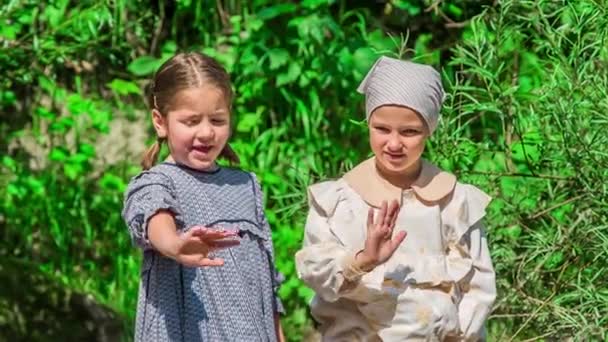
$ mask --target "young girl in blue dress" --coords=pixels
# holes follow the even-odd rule
[[[123,216],[134,241],[144,252],[138,301],[135,334],[135,341],[283,341],[278,315],[283,309],[277,293],[280,277],[275,269],[270,229],[263,210],[262,192],[254,174],[216,164],[219,157],[238,164],[238,158],[228,144],[231,133],[231,106],[233,94],[228,73],[213,59],[200,53],[180,53],[165,62],[156,73],[149,92],[148,100],[158,141],[147,151],[142,164],[145,170],[132,179],[125,194]],[[161,145],[166,143],[171,154],[163,162],[155,164]]]

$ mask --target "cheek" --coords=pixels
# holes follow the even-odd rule
[[[426,139],[425,137],[413,137],[405,140],[404,143],[408,150],[414,152],[421,152],[424,150]]]
[[[227,124],[226,126],[217,127],[215,130],[216,138],[217,139],[221,141],[227,141],[230,135],[230,128]]]
[[[176,124],[169,127],[168,134],[174,141],[182,141],[187,140],[191,138],[193,134],[192,129],[184,125],[180,124]]]
[[[381,150],[386,141],[386,138],[380,134],[376,132],[371,131],[369,137],[370,141],[370,145],[372,149],[373,152],[376,153]]]

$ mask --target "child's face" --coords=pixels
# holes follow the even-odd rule
[[[407,173],[412,167],[416,166],[423,152],[426,139],[428,135],[428,128],[421,116],[413,110],[405,107],[388,105],[380,107],[373,112],[369,120],[370,136],[370,144],[377,161],[383,169],[392,173]]]
[[[229,139],[230,133],[230,116],[228,104],[223,93],[219,88],[212,86],[202,86],[204,87],[182,90],[176,94],[170,111],[163,117],[157,111],[153,111],[153,120],[158,136],[167,138],[171,156],[175,162],[183,164],[195,169],[203,170],[213,168],[217,158]]]

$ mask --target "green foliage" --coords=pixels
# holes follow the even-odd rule
[[[605,340],[608,335],[608,299],[606,295],[608,251],[607,201],[608,157],[604,151],[608,138],[608,106],[607,37],[605,28],[608,23],[607,8],[604,4],[583,1],[569,2],[503,1],[499,9],[491,10],[474,20],[455,49],[451,64],[458,72],[446,110],[446,120],[432,147],[434,158],[463,177],[490,191],[494,198],[488,221],[492,252],[497,272],[500,296],[490,326],[491,335],[496,339]]]
[[[300,247],[306,204],[305,187],[319,179],[336,176],[369,154],[363,117],[363,97],[354,91],[378,53],[409,57],[443,68],[448,93],[443,121],[428,147],[427,157],[490,193],[494,197],[486,224],[498,277],[499,299],[489,325],[489,340],[564,339],[606,340],[608,311],[606,170],[608,62],[606,43],[607,6],[597,1],[503,1],[468,22],[487,3],[463,1],[393,1],[359,8],[346,1],[305,0],[300,2],[192,0],[173,2],[113,1],[74,2],[58,0],[43,4],[32,1],[11,1],[0,6],[0,66],[5,76],[0,81],[1,212],[0,270],[28,270],[37,290],[0,292],[0,328],[12,339],[61,336],[57,329],[28,318],[36,303],[41,303],[39,318],[58,312],[66,292],[86,293],[121,316],[130,337],[139,277],[139,252],[132,246],[120,215],[124,185],[137,172],[138,154],[126,147],[147,119],[140,93],[149,76],[168,57],[181,50],[199,50],[216,57],[230,70],[237,95],[234,106],[237,122],[233,145],[243,161],[243,168],[257,172],[266,194],[266,213],[272,226],[278,267],[287,276],[280,293],[289,312],[282,321],[289,340],[299,341],[311,331],[312,323],[306,307],[313,293],[296,278],[292,255]],[[104,140],[111,139],[121,154],[109,153]],[[23,292],[30,293],[23,301],[10,296]],[[7,277],[7,283],[18,284],[17,278]],[[42,296],[55,299],[40,302]]]

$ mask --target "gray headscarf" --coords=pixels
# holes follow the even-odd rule
[[[439,73],[430,66],[383,56],[377,60],[363,80],[357,90],[360,94],[365,94],[366,100],[366,117],[368,121],[374,110],[383,105],[396,105],[408,107],[419,113],[425,119],[431,134],[436,128],[439,120],[441,107],[444,97],[444,92]]]

